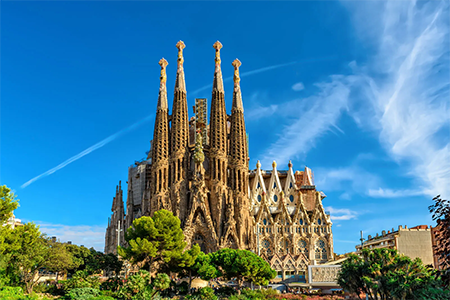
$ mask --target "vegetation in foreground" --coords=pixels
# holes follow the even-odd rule
[[[207,254],[201,252],[199,246],[195,245],[190,249],[185,250],[184,236],[180,226],[180,220],[165,210],[157,211],[153,217],[145,217],[135,220],[125,235],[128,246],[118,248],[118,253],[140,271],[125,278],[117,276],[123,268],[123,262],[113,255],[106,255],[100,252],[75,245],[64,244],[50,239],[41,233],[38,226],[32,223],[28,223],[13,229],[5,224],[19,204],[15,196],[7,186],[0,186],[0,262],[0,300],[37,300],[41,299],[82,300],[134,300],[167,299],[209,300],[228,299],[237,300],[270,299],[274,300],[291,299],[345,299],[338,295],[329,296],[288,294],[281,294],[271,289],[251,290],[242,287],[245,282],[257,285],[266,285],[277,274],[264,260],[250,251],[229,249],[222,249],[216,252]],[[342,265],[338,280],[339,284],[358,298],[365,293],[371,300],[382,299],[431,299],[441,300],[450,298],[448,271],[438,271],[423,265],[419,259],[412,260],[390,249],[377,249],[372,251],[364,250],[361,256],[351,255]],[[442,228],[440,235],[439,252],[444,263],[448,266],[449,250],[444,247],[450,239],[450,222],[448,201],[435,197],[435,205],[430,207],[433,217]],[[190,288],[193,277],[208,280],[219,278],[237,281],[238,289],[228,287],[214,288],[207,287],[194,291]],[[69,279],[38,283],[41,269],[57,273],[57,277]],[[168,273],[189,278],[189,282],[177,283],[169,278]],[[101,281],[101,273],[114,275],[105,281]]]

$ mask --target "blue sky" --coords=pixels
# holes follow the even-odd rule
[[[332,212],[335,252],[342,253],[354,250],[361,229],[367,235],[404,225],[433,224],[427,209],[435,195],[450,196],[449,10],[448,1],[417,2],[413,1],[285,2],[78,2],[2,2],[1,55],[1,183],[13,188],[19,197],[21,207],[15,212],[19,219],[38,222],[45,233],[103,250],[105,229],[117,183],[127,181],[127,167],[145,156],[152,134],[159,83],[159,59],[164,56],[168,61],[168,90],[173,90],[176,68],[176,41],[183,40],[187,46],[184,51],[188,107],[192,107],[195,97],[210,97],[214,68],[214,42],[219,39],[223,45],[221,53],[224,79],[233,75],[231,63],[237,56],[242,62],[241,73],[249,73],[241,79],[252,169],[260,159],[263,168],[270,169],[272,160],[276,160],[280,169],[286,168],[289,160],[300,170],[306,165],[313,170],[317,188],[325,192],[324,206]],[[49,175],[30,182],[33,178],[54,168],[74,156],[78,158]],[[232,100],[232,81],[225,81],[226,102],[229,113]]]

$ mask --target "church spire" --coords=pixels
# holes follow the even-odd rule
[[[213,90],[216,90],[220,92],[224,92],[222,74],[221,68],[220,49],[222,48],[222,44],[218,41],[212,46],[214,47],[216,51],[215,56],[215,69],[213,85]]]
[[[159,91],[159,95],[157,107],[157,110],[162,109],[168,109],[167,93],[166,84],[167,79],[166,72],[166,68],[168,64],[168,62],[163,58],[158,62],[161,67],[160,86]]]
[[[178,50],[177,69],[177,73],[174,94],[171,120],[172,124],[170,136],[170,145],[171,143],[169,166],[169,179],[171,186],[171,193],[172,205],[174,213],[183,222],[186,214],[187,200],[187,174],[189,161],[188,157],[189,133],[187,101],[184,70],[183,65],[184,60],[183,55],[183,49],[186,47],[183,41],[179,41],[176,45]]]
[[[227,156],[227,117],[225,105],[221,67],[220,52],[222,45],[218,40],[213,46],[216,50],[215,57],[215,70],[211,104],[210,125],[210,137],[211,161],[213,165],[211,169],[211,178],[226,184]]]
[[[237,109],[243,112],[243,107],[241,91],[240,86],[239,67],[241,66],[241,62],[237,59],[235,59],[232,64],[235,70],[234,71],[234,89],[233,98],[232,109]]]
[[[168,188],[167,182],[168,176],[169,131],[168,109],[166,83],[166,68],[168,63],[163,57],[159,62],[161,69],[159,94],[155,122],[151,154],[152,162],[151,173],[152,173],[150,185],[150,204],[155,203],[164,203],[162,207],[156,207],[148,205],[148,213],[152,214],[156,210],[167,207],[163,199]]]

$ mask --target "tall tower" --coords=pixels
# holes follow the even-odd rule
[[[172,122],[170,138],[171,145],[170,166],[170,176],[171,190],[172,210],[174,215],[178,216],[183,224],[186,217],[187,209],[187,187],[188,153],[188,142],[189,134],[188,116],[185,80],[183,65],[184,60],[183,55],[183,50],[185,47],[184,41],[180,41],[175,45],[178,49],[177,71],[172,112]]]
[[[117,254],[117,245],[123,245],[124,239],[124,229],[123,231],[124,223],[124,219],[125,215],[123,199],[123,192],[121,188],[121,183],[119,180],[119,184],[120,185],[116,186],[116,191],[111,210],[112,214],[108,221],[107,232],[105,242],[105,253],[112,253]]]
[[[237,227],[237,234],[240,248],[248,248],[251,239],[250,234],[248,229],[251,224],[248,194],[248,152],[247,147],[243,105],[240,84],[239,69],[241,62],[237,59],[232,62],[234,69],[234,86],[231,118],[230,141],[230,145],[228,161],[230,170],[229,179],[229,185],[234,196],[228,200],[233,202]]]
[[[150,188],[150,205],[146,209],[151,214],[160,209],[171,209],[171,204],[168,193],[169,153],[169,131],[168,106],[166,84],[166,67],[168,63],[163,57],[159,63],[161,67],[161,71],[159,95],[156,114],[152,150],[152,160]]]
[[[210,164],[211,194],[211,200],[210,207],[214,208],[211,212],[216,231],[220,237],[222,234],[222,223],[225,218],[224,213],[224,209],[226,205],[226,198],[228,197],[227,186],[227,118],[225,104],[223,82],[221,68],[220,50],[223,45],[218,41],[212,46],[216,49],[215,58],[215,69],[213,85],[210,120]]]

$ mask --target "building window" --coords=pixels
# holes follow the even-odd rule
[[[292,203],[294,201],[294,197],[295,196],[291,195],[290,194],[289,199]]]
[[[257,188],[258,190],[260,187],[260,183],[258,181]]]
[[[317,259],[327,260],[327,251],[325,246],[325,242],[323,240],[319,240],[316,242],[315,257]]]
[[[263,224],[266,225],[267,225],[267,219],[263,219]]]
[[[258,202],[261,202],[262,198],[261,195],[258,195],[257,198]]]
[[[318,225],[322,225],[320,224],[322,223],[320,217],[318,220]]]
[[[276,203],[278,199],[277,195],[274,195],[273,198],[273,199]]]
[[[274,182],[273,187],[274,188],[276,188],[276,182]]]
[[[289,187],[290,188],[294,187],[293,186],[292,182],[290,182]]]
[[[300,219],[300,225],[303,225],[303,219]]]

